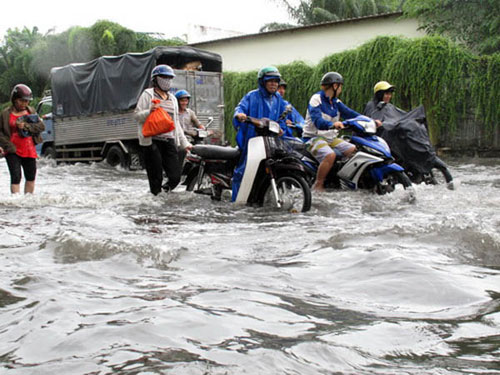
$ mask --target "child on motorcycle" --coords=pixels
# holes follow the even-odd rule
[[[328,72],[322,78],[320,84],[322,89],[313,95],[309,102],[306,117],[306,125],[303,131],[303,139],[308,145],[308,150],[316,159],[320,164],[317,172],[316,179],[313,189],[317,191],[324,191],[324,183],[325,179],[332,168],[337,157],[350,157],[356,149],[354,145],[337,137],[338,131],[344,127],[339,118],[350,119],[361,115],[359,113],[351,109],[341,102],[338,98],[342,91],[344,81],[342,76],[336,72]]]
[[[243,176],[246,164],[247,148],[249,139],[255,137],[256,133],[254,125],[246,121],[248,116],[256,118],[267,118],[274,121],[278,121],[281,114],[285,111],[287,103],[277,92],[278,86],[281,76],[277,68],[272,66],[268,66],[260,69],[257,76],[258,82],[258,88],[249,92],[243,97],[238,105],[235,109],[233,119],[233,125],[237,131],[236,140],[238,146],[241,150],[241,156],[239,164],[235,169],[232,181],[232,200],[235,202]],[[284,133],[286,127],[285,121],[280,121],[280,126]]]

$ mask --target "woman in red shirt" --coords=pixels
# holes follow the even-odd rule
[[[26,181],[24,191],[26,193],[33,193],[35,187],[36,165],[37,154],[35,148],[35,144],[41,142],[41,138],[40,134],[45,127],[42,121],[37,115],[33,108],[28,106],[30,100],[32,100],[32,92],[30,88],[23,84],[18,84],[13,89],[11,93],[11,98],[12,106],[3,111],[0,117],[0,147],[3,147],[11,178],[11,193],[20,193],[21,167],[22,167]]]

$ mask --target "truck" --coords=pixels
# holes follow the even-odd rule
[[[37,146],[38,154],[62,162],[98,162],[104,160],[112,166],[118,165],[128,169],[139,169],[143,166],[138,139],[138,126],[133,117],[133,112],[140,94],[151,84],[150,74],[155,65],[166,64],[173,68],[176,75],[172,83],[172,93],[183,88],[191,93],[190,108],[194,110],[201,123],[205,124],[209,122],[212,136],[209,142],[219,144],[224,142],[224,106],[222,66],[222,58],[218,54],[187,46],[177,47],[166,47],[160,46],[143,53],[128,53],[118,56],[104,56],[85,63],[75,63],[51,69],[51,91],[38,104],[37,111],[44,121],[46,129],[42,135],[44,141]]]

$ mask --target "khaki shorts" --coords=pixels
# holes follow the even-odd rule
[[[329,155],[332,153],[335,153],[337,157],[341,157],[354,146],[350,143],[343,140],[339,138],[335,138],[333,141],[329,142],[323,137],[316,137],[311,139],[307,143],[307,150],[313,155],[316,160],[320,163]]]

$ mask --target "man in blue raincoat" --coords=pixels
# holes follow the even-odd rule
[[[269,66],[259,70],[258,75],[258,88],[249,92],[243,97],[238,105],[235,109],[233,119],[233,125],[237,131],[236,140],[238,146],[242,151],[239,163],[234,172],[232,183],[232,201],[235,201],[237,196],[244,172],[246,164],[248,140],[257,135],[253,124],[246,122],[248,116],[255,118],[268,118],[274,121],[278,121],[282,113],[285,111],[287,103],[277,92],[279,82],[281,76],[277,68]],[[286,129],[285,120],[280,120],[280,125],[284,133]]]

